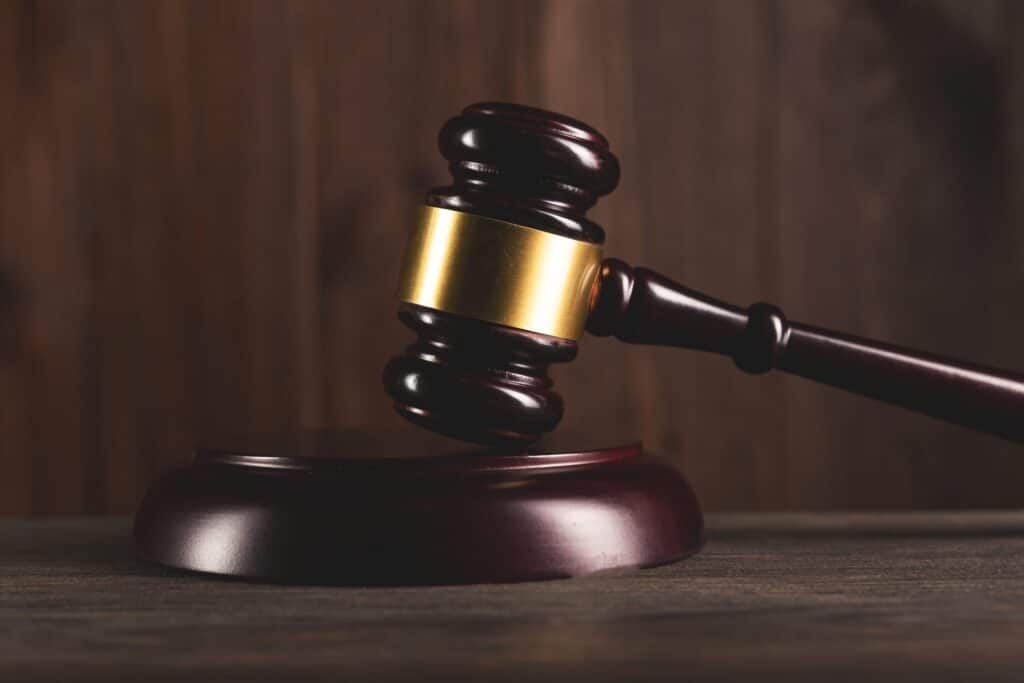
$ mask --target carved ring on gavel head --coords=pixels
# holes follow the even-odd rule
[[[555,427],[563,414],[562,398],[553,390],[547,366],[574,359],[583,330],[599,336],[611,335],[630,343],[667,345],[727,354],[745,371],[759,373],[775,368],[1013,440],[1024,441],[1024,376],[962,363],[787,321],[781,310],[763,302],[744,310],[700,294],[652,271],[602,257],[603,229],[585,217],[586,211],[618,185],[619,165],[605,138],[591,127],[562,115],[512,104],[484,103],[470,106],[445,124],[439,135],[440,150],[449,162],[453,184],[431,190],[407,245],[399,286],[399,319],[418,334],[415,342],[385,367],[384,382],[399,414],[428,429],[470,441],[491,444],[531,442]]]

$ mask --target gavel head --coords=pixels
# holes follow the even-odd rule
[[[417,334],[416,341],[386,366],[383,380],[399,414],[421,426],[456,438],[488,444],[528,443],[557,426],[564,406],[548,375],[548,365],[574,359],[601,259],[604,230],[584,215],[599,197],[612,191],[618,182],[619,166],[603,135],[585,124],[554,113],[511,104],[485,103],[472,105],[442,126],[438,148],[449,163],[453,184],[431,190],[407,246],[399,287],[399,319]]]

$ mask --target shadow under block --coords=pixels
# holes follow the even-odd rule
[[[536,444],[529,452],[484,450],[411,429],[393,432],[352,431],[257,439],[222,439],[198,450],[193,463],[168,473],[151,486],[136,516],[134,532],[137,549],[148,560],[181,569],[274,581],[358,585],[448,584],[523,581],[568,577],[617,568],[654,566],[678,560],[696,552],[704,542],[703,520],[699,505],[688,483],[674,468],[643,452],[639,443],[595,447],[583,439],[562,438]]]

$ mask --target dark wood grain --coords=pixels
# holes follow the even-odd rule
[[[408,336],[394,316],[398,252],[424,188],[443,182],[447,173],[436,153],[436,127],[471,101],[513,100],[579,116],[607,134],[623,165],[621,188],[594,215],[610,234],[608,250],[732,301],[775,301],[792,317],[994,366],[1019,368],[1024,339],[1020,224],[1021,24],[1016,2],[698,1],[355,2],[23,1],[0,6],[0,513],[131,510],[158,471],[187,459],[198,436],[213,429],[335,428],[390,420],[390,402],[378,387],[381,368]],[[779,376],[753,380],[733,372],[727,361],[585,339],[576,362],[555,372],[567,405],[566,428],[615,419],[682,465],[708,507],[915,507],[1022,504],[1024,464],[1014,446]]]
[[[611,258],[602,263],[586,328],[598,336],[613,335],[626,343],[675,347],[717,353],[732,358],[739,368],[754,375],[778,370],[1024,444],[1024,373],[981,367],[970,363],[790,321],[778,307],[764,302],[741,308],[689,288],[661,274]]]
[[[1024,633],[1024,517],[1019,513],[915,514],[720,515],[710,517],[711,540],[702,555],[669,567],[572,580],[499,586],[387,589],[283,587],[168,573],[134,560],[129,543],[129,524],[123,520],[7,521],[0,525],[0,672],[4,680],[205,679],[232,680],[337,679],[420,680],[427,676],[480,680],[666,680],[723,681],[750,674],[764,680],[1018,681],[1024,658],[1019,645]]]

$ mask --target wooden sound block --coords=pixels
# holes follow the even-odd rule
[[[684,478],[670,466],[644,453],[639,443],[592,443],[565,437],[534,445],[528,452],[486,450],[412,429],[384,432],[362,430],[259,439],[220,439],[198,450],[194,463],[164,475],[149,490],[136,516],[134,534],[139,553],[149,560],[175,568],[273,581],[362,585],[452,584],[553,579],[618,568],[652,566],[679,560],[697,551],[703,543],[703,521],[697,500]]]

